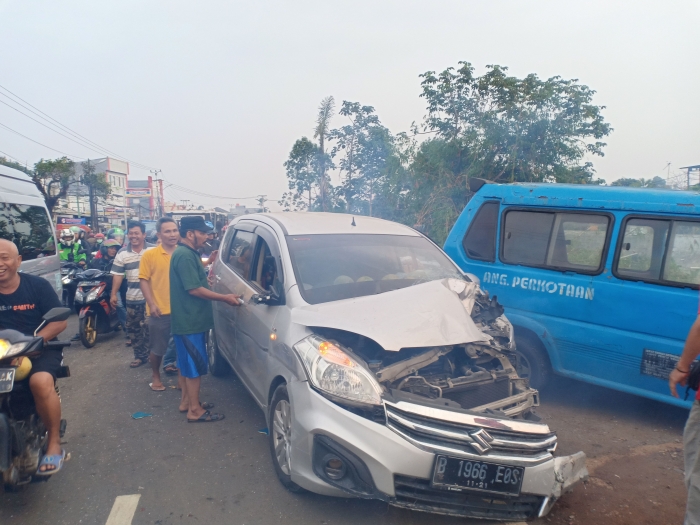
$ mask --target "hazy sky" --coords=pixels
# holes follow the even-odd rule
[[[700,2],[696,1],[435,1],[207,1],[64,1],[0,0],[0,84],[67,126],[111,151],[160,170],[165,181],[217,195],[239,198],[263,193],[276,200],[286,189],[283,164],[296,138],[312,135],[317,105],[326,95],[374,106],[383,123],[396,133],[421,120],[425,114],[418,75],[428,70],[441,70],[462,60],[472,62],[480,75],[488,63],[508,66],[511,74],[572,77],[596,90],[594,103],[607,106],[603,116],[614,127],[604,158],[593,159],[599,175],[609,181],[625,176],[646,178],[665,174],[663,168],[670,160],[673,169],[700,161]],[[77,156],[95,158],[101,155],[61,137],[0,103],[0,123],[46,145]],[[0,128],[0,150],[28,164],[61,155]],[[254,202],[208,199],[166,190],[166,199],[190,199],[204,205]],[[149,171],[132,168],[131,178],[145,178]],[[336,115],[334,126],[344,122]]]

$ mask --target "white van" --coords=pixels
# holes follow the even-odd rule
[[[56,234],[42,195],[29,176],[18,170],[0,165],[0,238],[11,240],[18,246],[22,259],[20,271],[26,273],[44,277],[53,285],[60,298],[62,293],[59,256],[56,250]]]

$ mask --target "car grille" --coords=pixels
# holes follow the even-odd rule
[[[409,509],[455,516],[499,520],[522,521],[537,516],[538,512],[542,505],[544,497],[529,495],[523,495],[511,498],[503,496],[484,495],[472,492],[455,492],[436,489],[432,488],[428,480],[396,475],[394,481],[396,498],[391,500],[391,504]]]
[[[483,460],[492,460],[526,466],[541,463],[550,459],[557,443],[556,435],[545,425],[504,419],[493,419],[487,416],[482,417],[472,414],[461,414],[438,409],[429,409],[405,403],[394,404],[386,403],[387,426],[418,447],[435,453],[459,457],[478,457]]]

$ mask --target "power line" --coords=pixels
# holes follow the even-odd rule
[[[3,96],[43,119],[53,123],[72,135],[83,140],[88,143],[91,144],[112,155],[130,163],[135,167],[142,169],[154,169],[154,168],[127,158],[109,150],[74,131],[31,104],[0,84],[0,89],[5,91],[21,102],[14,100],[4,93],[0,93]]]
[[[173,183],[168,183],[168,188],[172,187],[180,191],[199,196],[217,199],[240,200],[256,199],[260,197],[258,195],[247,197],[232,197],[216,195],[209,194],[177,185]]]
[[[24,135],[9,127],[1,123],[0,122],[0,126],[20,136],[37,144],[41,146],[70,157],[72,157],[83,160],[87,160],[87,159],[79,156],[73,155],[51,147],[41,143]]]
[[[102,151],[95,149],[90,146],[76,140],[69,136],[62,133],[42,122],[26,114],[14,107],[1,100],[0,99],[0,103],[7,106],[30,119],[35,122],[36,122],[50,130],[72,141],[81,146],[91,150],[101,155],[106,154]]]

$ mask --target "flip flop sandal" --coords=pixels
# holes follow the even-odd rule
[[[66,458],[66,452],[63,448],[60,455],[45,455],[42,459],[39,465],[38,469],[36,473],[37,476],[49,476],[55,474],[60,471]],[[42,466],[47,466],[51,465],[55,467],[54,469],[42,471],[40,470]]]
[[[175,365],[169,365],[165,367],[164,366],[163,371],[168,375],[177,375],[179,370],[178,369]]]
[[[210,422],[214,422],[219,421],[224,419],[224,415],[216,413],[212,414],[208,409],[197,419],[187,419],[188,423]]]
[[[206,402],[201,402],[200,405],[203,409],[208,410],[215,407],[215,405],[214,403]],[[187,410],[182,410],[179,412],[184,413],[185,413],[189,410],[185,409]]]
[[[152,391],[157,392],[161,392],[166,390],[166,388],[164,385],[163,387],[159,389],[157,388],[153,388],[153,383],[149,383],[149,387],[150,387]]]
[[[147,363],[147,360],[137,360],[139,359],[132,361],[130,364],[130,368],[136,368],[141,366]]]

